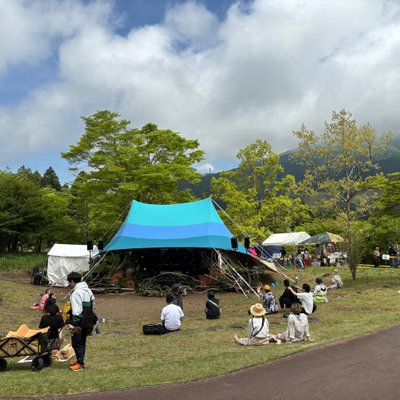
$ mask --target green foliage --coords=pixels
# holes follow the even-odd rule
[[[306,176],[300,188],[306,201],[312,205],[315,215],[322,217],[332,216],[341,220],[345,228],[345,233],[350,267],[354,279],[356,275],[356,268],[359,261],[359,254],[356,249],[361,246],[362,237],[356,230],[356,221],[368,217],[375,209],[375,202],[378,197],[378,192],[374,190],[366,190],[367,176],[378,169],[376,159],[388,148],[392,134],[384,133],[379,139],[376,133],[369,124],[358,126],[355,120],[349,112],[344,110],[332,113],[332,121],[325,124],[325,131],[319,136],[303,127],[294,133],[300,141],[299,150],[296,154],[298,161],[306,166]]]
[[[49,167],[45,172],[41,180],[41,186],[44,187],[49,187],[54,189],[58,191],[61,191],[61,185],[58,177],[56,173],[52,167]]]
[[[203,152],[198,150],[199,144],[197,140],[187,140],[171,130],[159,130],[155,124],[148,124],[140,129],[129,129],[130,120],[120,119],[119,114],[104,110],[100,111],[89,117],[84,117],[85,131],[78,143],[70,147],[70,151],[61,154],[73,166],[72,170],[84,172],[79,175],[73,186],[75,213],[79,217],[79,221],[85,220],[86,224],[94,232],[94,236],[102,234],[121,217],[133,199],[148,203],[168,203],[188,201],[193,198],[189,191],[178,191],[179,185],[183,182],[195,182],[200,176],[192,166],[203,159]]]
[[[289,175],[280,180],[276,177],[283,171],[279,163],[279,156],[273,152],[269,143],[263,140],[257,140],[256,142],[239,151],[237,156],[240,161],[238,169],[228,172],[222,173],[219,179],[213,178],[211,191],[214,197],[226,205],[227,214],[231,216],[240,227],[231,227],[232,231],[236,236],[240,236],[243,230],[256,241],[262,241],[271,231],[284,231],[291,230],[307,218],[307,209],[303,202],[296,196],[297,188],[293,177]]]

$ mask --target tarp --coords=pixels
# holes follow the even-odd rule
[[[307,232],[290,232],[288,233],[281,233],[271,234],[267,239],[263,241],[262,245],[266,246],[289,245],[296,245],[311,237]]]
[[[301,244],[323,244],[334,243],[343,242],[344,238],[339,235],[328,232],[322,232],[307,239],[302,242]]]
[[[47,274],[49,282],[52,286],[60,286],[67,287],[68,283],[66,278],[69,273],[74,271],[76,272],[83,273],[88,271],[90,266],[89,263],[90,257],[94,257],[99,254],[97,246],[93,246],[93,249],[90,253],[87,249],[87,245],[65,244],[54,244],[48,253],[47,268]]]
[[[106,246],[104,251],[110,251],[130,249],[161,248],[212,248],[246,253],[244,246],[239,243],[236,250],[232,248],[231,239],[233,235],[222,221],[213,204],[211,199],[207,198],[199,201],[177,204],[164,205],[143,203],[133,200],[127,218],[115,236]]]

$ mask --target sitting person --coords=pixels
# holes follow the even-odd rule
[[[293,343],[303,341],[315,341],[311,338],[309,330],[309,324],[307,315],[302,312],[302,308],[300,304],[294,303],[291,308],[291,311],[288,317],[288,325],[286,331],[280,334],[272,335],[273,339],[277,341],[277,342],[281,341],[289,343]]]
[[[343,287],[343,282],[341,277],[339,274],[337,269],[334,269],[332,279],[332,285],[329,286],[328,289],[341,288]]]
[[[275,297],[273,293],[272,294],[271,289],[269,285],[265,285],[264,287],[264,291],[265,293],[263,297],[264,298],[263,302],[263,306],[266,311],[266,314],[270,314],[277,313],[278,309]]]
[[[269,343],[270,339],[269,329],[269,325],[268,321],[265,316],[266,312],[264,308],[261,303],[256,303],[250,307],[249,313],[251,317],[248,322],[248,338],[239,338],[237,334],[234,335],[234,339],[235,343],[246,346],[251,345],[261,345]]]
[[[174,295],[170,294],[166,296],[166,301],[167,305],[162,309],[161,314],[161,321],[165,331],[164,333],[172,332],[180,330],[184,314],[181,308],[174,303]]]
[[[313,293],[311,293],[311,289],[309,284],[305,283],[302,286],[302,288],[303,292],[299,293],[295,292],[292,287],[288,287],[289,290],[300,300],[302,307],[304,313],[308,315],[312,313],[316,310],[316,306],[314,302],[313,295]]]
[[[215,295],[213,291],[209,291],[207,295],[207,299],[206,303],[205,308],[206,319],[219,319],[220,317],[221,312],[219,304],[219,300],[215,298]]]
[[[328,289],[327,288],[324,284],[322,278],[318,277],[317,276],[316,281],[317,285],[315,286],[314,291],[314,302],[317,303],[321,303],[328,302],[327,293]]]
[[[290,283],[289,279],[285,279],[283,282],[285,289],[283,293],[279,298],[279,302],[281,309],[287,308],[291,308],[291,305],[296,302],[298,302],[298,301],[295,295],[293,295],[292,291],[289,290],[290,284]]]
[[[55,343],[63,338],[62,330],[64,323],[62,316],[60,315],[58,306],[54,303],[48,302],[44,310],[45,314],[41,318],[39,325],[39,329],[49,327],[48,334],[48,339],[50,343]]]
[[[50,288],[49,288],[45,290],[44,294],[43,294],[39,303],[36,303],[32,306],[31,307],[32,310],[38,310],[43,311],[47,300],[48,300],[50,292]]]

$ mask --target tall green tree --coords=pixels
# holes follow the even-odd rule
[[[307,200],[322,216],[338,218],[342,221],[346,234],[349,266],[354,280],[356,276],[356,271],[360,255],[359,248],[363,247],[362,237],[357,230],[356,222],[360,219],[368,217],[374,209],[378,193],[374,190],[367,190],[366,182],[368,176],[378,172],[379,167],[376,160],[389,146],[392,135],[389,131],[379,136],[369,124],[359,126],[356,121],[349,112],[343,110],[339,112],[332,112],[332,122],[326,122],[324,131],[320,136],[308,130],[304,126],[293,134],[299,139],[299,150],[296,154],[297,159],[306,166],[307,173],[302,185],[303,193]]]
[[[178,133],[170,130],[161,130],[154,124],[149,123],[140,129],[130,128],[130,121],[121,118],[119,114],[107,110],[103,110],[83,119],[85,123],[85,131],[76,145],[70,146],[70,151],[61,154],[68,161],[76,172],[84,171],[75,187],[77,201],[81,201],[81,212],[86,206],[88,213],[87,217],[94,235],[103,233],[112,225],[129,206],[132,199],[149,203],[167,203],[187,201],[193,198],[188,190],[179,190],[179,185],[186,181],[193,182],[199,179],[200,175],[192,166],[203,159],[203,151],[198,149],[199,145],[198,140],[187,140]]]
[[[60,192],[62,188],[58,177],[56,173],[52,167],[49,167],[45,172],[41,180],[41,187],[49,187],[54,189]]]
[[[222,173],[220,178],[212,180],[211,191],[214,198],[226,206],[226,212],[235,222],[237,226],[230,226],[232,231],[236,235],[241,236],[240,230],[245,231],[255,241],[261,242],[272,232],[277,232],[292,230],[306,219],[308,214],[307,208],[296,195],[296,184],[293,176],[289,175],[281,179],[277,177],[284,171],[279,162],[279,156],[273,152],[271,146],[267,141],[259,139],[255,143],[251,144],[238,152],[237,157],[240,161],[239,166],[236,170]]]

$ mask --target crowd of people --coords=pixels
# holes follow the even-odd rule
[[[303,341],[314,341],[310,334],[308,316],[317,310],[316,304],[328,302],[328,290],[343,287],[343,282],[337,269],[333,270],[330,286],[326,286],[321,278],[317,276],[315,288],[312,292],[309,284],[303,283],[301,288],[290,284],[289,278],[283,281],[284,291],[277,301],[268,284],[263,286],[260,295],[262,302],[255,303],[249,309],[250,318],[248,322],[246,337],[240,338],[235,333],[234,340],[239,345],[261,345],[269,343],[291,343]],[[34,305],[34,309],[41,309],[43,313],[39,325],[39,329],[49,327],[48,334],[49,343],[63,340],[63,329],[65,325],[71,336],[72,346],[75,352],[76,360],[70,363],[69,368],[73,371],[82,371],[85,367],[86,341],[93,330],[97,320],[95,312],[95,297],[78,272],[71,272],[67,278],[71,290],[69,297],[70,310],[66,315],[61,312],[56,302],[56,295],[48,289],[39,303]],[[184,287],[179,281],[172,285],[170,293],[166,297],[166,305],[162,308],[160,316],[161,323],[143,326],[143,332],[151,334],[164,334],[181,330],[183,319],[184,319],[183,304]],[[207,294],[204,311],[206,319],[217,319],[221,317],[220,301],[216,297],[214,292],[210,290]],[[282,315],[287,319],[287,327],[284,332],[272,334],[267,316],[278,313],[278,303],[282,311],[290,311]],[[153,329],[144,329],[149,326]]]
[[[302,287],[292,286],[289,279],[283,280],[284,290],[282,294],[279,298],[279,304],[282,311],[289,310],[289,313],[282,314],[287,320],[287,328],[283,333],[272,334],[269,329],[269,323],[266,315],[278,312],[276,299],[270,290],[269,284],[264,286],[263,304],[257,303],[251,306],[249,310],[250,318],[248,322],[247,336],[240,339],[236,333],[233,340],[238,344],[243,345],[261,345],[271,343],[291,343],[303,341],[314,341],[310,334],[308,316],[316,311],[317,307],[317,303],[324,303],[328,302],[328,290],[335,289],[343,287],[343,282],[337,269],[334,269],[331,280],[331,286],[326,286],[321,277],[316,277],[316,285],[312,292],[309,284],[303,283]]]

